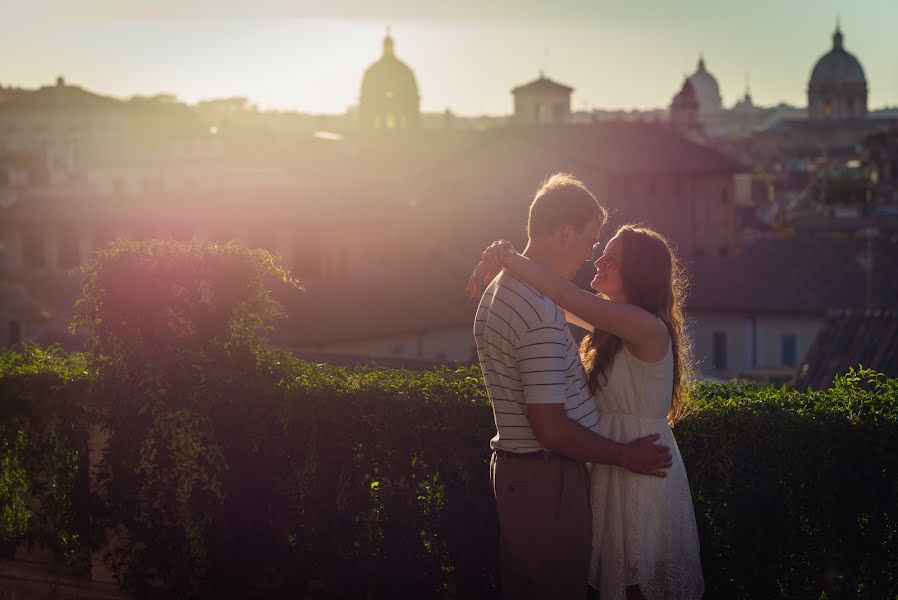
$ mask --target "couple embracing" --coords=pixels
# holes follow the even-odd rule
[[[570,282],[583,262],[590,259],[608,214],[586,187],[571,175],[555,174],[541,186],[529,209],[527,248],[519,255],[507,241],[491,244],[470,279],[469,293],[482,294],[474,326],[476,345],[498,432],[492,439],[491,476],[500,522],[500,586],[502,598],[587,598],[587,583],[599,591],[601,600],[638,599],[660,600],[701,598],[704,588],[691,494],[684,466],[670,426],[682,415],[690,367],[683,313],[683,286],[677,260],[664,238],[647,227],[621,226],[595,262],[594,296]],[[578,349],[566,324],[575,323],[591,332]]]

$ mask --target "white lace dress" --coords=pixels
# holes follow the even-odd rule
[[[700,562],[698,537],[689,483],[679,450],[666,418],[670,405],[673,381],[673,358],[670,346],[664,359],[657,363],[639,361],[624,346],[607,372],[608,382],[595,397],[599,413],[598,434],[613,440],[627,442],[652,433],[661,433],[660,443],[671,447],[673,462],[666,478],[637,475],[621,468],[595,464],[590,471],[593,518],[593,544],[590,584],[600,591],[602,600],[625,599],[627,586],[639,585],[641,593],[650,600],[697,599],[703,595],[704,585]]]

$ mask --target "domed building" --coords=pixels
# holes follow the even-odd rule
[[[700,57],[696,71],[688,78],[694,90],[695,95],[699,105],[699,114],[704,117],[715,114],[722,110],[722,102],[718,83],[715,77],[707,71],[703,57]]]
[[[857,58],[845,50],[843,43],[843,35],[838,24],[833,37],[833,49],[820,58],[813,68],[808,86],[808,114],[811,119],[838,119],[867,117],[867,82],[863,68]]]
[[[699,104],[692,84],[689,78],[686,78],[681,89],[673,98],[669,109],[670,124],[674,129],[686,133],[701,133],[702,129],[698,119],[699,109]]]
[[[359,107],[362,129],[409,129],[419,127],[420,101],[416,78],[412,69],[396,57],[394,49],[394,41],[388,31],[383,41],[383,53],[380,59],[374,63],[365,71],[362,82]]]

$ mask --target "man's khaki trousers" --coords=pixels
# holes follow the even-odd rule
[[[491,479],[498,509],[500,529],[500,590],[502,599],[559,599],[582,600],[586,598],[592,539],[592,521],[589,497],[589,480],[585,464],[561,456],[517,457],[504,452],[493,452],[491,460]]]

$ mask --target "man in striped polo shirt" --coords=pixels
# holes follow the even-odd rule
[[[624,445],[601,437],[595,432],[598,417],[578,351],[562,312],[552,300],[504,271],[485,288],[473,327],[478,354],[498,431],[492,439],[491,478],[500,520],[500,585],[503,598],[586,598],[592,538],[587,461],[621,466],[641,473],[657,473],[670,462],[669,449],[654,443],[655,435]],[[568,174],[555,174],[545,181],[531,203],[528,224],[528,245],[523,254],[570,279],[584,262],[589,260],[607,214],[584,185]]]

